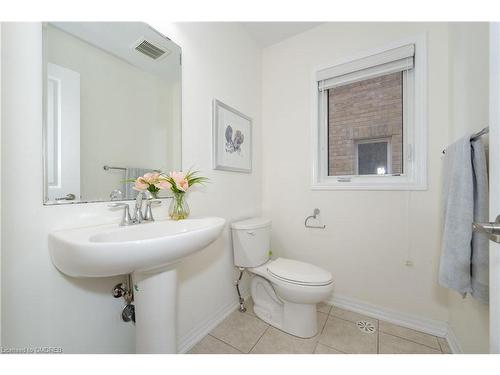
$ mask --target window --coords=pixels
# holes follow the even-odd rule
[[[363,163],[376,163],[376,159],[369,161],[370,155],[378,156],[377,150],[385,149],[385,174],[401,174],[402,170],[403,96],[402,98],[403,86],[402,73],[398,72],[329,89],[327,94],[328,106],[328,150],[329,176],[378,174],[374,171],[356,168],[359,164],[359,157],[363,157]],[[387,155],[388,143],[394,144],[394,154]],[[386,164],[394,164],[394,173]],[[385,143],[373,138],[383,138]],[[358,152],[362,149],[362,155]]]
[[[426,61],[423,37],[355,59],[316,72],[315,93],[317,100],[317,120],[314,125],[315,129],[315,151],[313,180],[313,189],[357,189],[418,190],[426,188],[426,162],[425,83]]]

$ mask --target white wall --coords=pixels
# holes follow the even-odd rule
[[[46,207],[42,205],[42,117],[41,24],[5,24],[2,33],[2,91],[10,94],[2,96],[2,195],[9,198],[2,203],[2,345],[10,347],[47,345],[63,347],[64,352],[90,353],[94,352],[125,353],[134,351],[134,327],[119,320],[122,302],[111,298],[110,290],[121,278],[91,279],[87,280],[66,278],[51,265],[47,245],[47,233],[53,229],[113,221],[118,224],[120,213],[108,211],[106,204],[67,205]],[[169,36],[183,48],[183,166],[195,166],[212,180],[206,188],[190,194],[189,201],[193,215],[218,215],[230,220],[260,213],[261,191],[260,132],[260,97],[261,55],[254,43],[235,24],[152,25]],[[179,267],[178,323],[180,339],[193,335],[199,325],[236,302],[233,278],[232,254],[227,227],[221,238],[204,251],[188,259]],[[249,175],[211,170],[211,101],[215,96],[252,117],[254,121],[254,172]],[[166,217],[166,204],[154,212],[157,218]],[[22,175],[22,188],[18,182]]]
[[[468,133],[472,133],[480,130],[488,124],[489,48],[489,32],[488,23],[450,23],[450,48],[450,143]],[[450,327],[462,351],[466,353],[489,353],[489,307],[468,296],[464,299],[457,293],[449,291],[449,317]],[[487,141],[487,137],[483,137],[483,141]]]
[[[444,322],[448,319],[446,291],[438,286],[437,274],[440,252],[441,222],[439,212],[440,200],[441,151],[447,142],[449,114],[448,91],[448,27],[446,23],[327,23],[265,49],[263,53],[263,92],[262,102],[264,138],[263,143],[264,214],[273,219],[272,251],[276,254],[314,263],[331,271],[335,280],[334,295],[422,319]],[[423,33],[427,34],[428,63],[428,190],[415,192],[394,191],[311,191],[311,121],[313,108],[311,86],[315,67],[329,65],[337,60],[405,38]],[[326,230],[304,229],[304,219],[316,207],[320,208],[323,222],[327,226]],[[412,267],[404,265],[407,260],[414,262]]]

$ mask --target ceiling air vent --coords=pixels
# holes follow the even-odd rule
[[[135,50],[147,56],[152,59],[156,60],[170,52],[166,49],[163,49],[144,39],[143,39],[135,46]]]

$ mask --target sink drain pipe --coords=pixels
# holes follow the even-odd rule
[[[129,274],[125,283],[120,283],[114,286],[112,290],[112,294],[114,298],[118,298],[122,297],[125,301],[125,306],[123,307],[121,316],[123,321],[126,322],[133,321],[131,322],[135,323],[135,307],[133,303],[134,299],[134,293],[133,282],[130,274]]]

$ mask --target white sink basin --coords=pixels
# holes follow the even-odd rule
[[[116,224],[112,224],[56,231],[49,234],[49,247],[53,263],[61,272],[74,277],[102,277],[133,273],[139,271],[154,271],[175,262],[195,252],[204,248],[217,239],[225,224],[225,219],[216,217],[196,219],[190,219],[178,221],[166,220],[143,224],[121,227]]]

